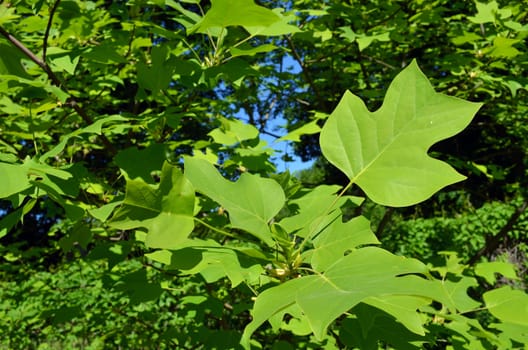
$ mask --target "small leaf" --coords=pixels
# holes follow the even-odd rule
[[[76,67],[79,62],[79,56],[77,56],[72,59],[69,55],[67,55],[60,57],[56,58],[51,61],[52,66],[57,70],[62,71],[64,71],[72,75],[76,72],[75,71]]]
[[[498,5],[496,1],[492,1],[488,3],[483,3],[476,1],[477,14],[474,16],[469,16],[468,18],[471,22],[479,24],[487,23],[492,22],[490,23],[495,23],[496,17],[503,18],[501,19],[507,18],[511,16],[511,10],[505,9],[499,9]]]
[[[23,212],[23,208],[18,208],[18,209],[8,214],[0,219],[0,238],[1,238],[7,234],[22,218],[24,213]]]
[[[262,26],[245,26],[244,28],[253,36],[277,36],[300,32],[301,30],[297,27],[288,23],[294,21],[298,18],[294,15],[284,16],[280,13],[281,9],[274,9],[273,11],[279,16],[279,20],[275,22],[270,25]]]
[[[484,278],[489,283],[493,285],[496,281],[495,273],[499,273],[505,277],[512,279],[518,279],[515,269],[514,265],[506,262],[494,261],[492,262],[486,262],[477,264],[475,268],[475,274]]]
[[[398,295],[388,295],[386,296],[380,296],[367,298],[362,302],[372,306],[373,306],[391,315],[413,333],[421,335],[426,335],[423,327],[421,315],[416,312],[420,307],[430,304],[431,300],[427,298],[414,296]]]
[[[245,140],[250,140],[258,137],[259,132],[253,125],[247,124],[238,119],[234,120],[222,119],[222,127],[212,130],[209,134],[213,139],[217,143],[224,145],[233,145],[241,142]]]
[[[72,138],[80,135],[84,133],[95,134],[101,135],[102,133],[103,124],[110,122],[128,121],[128,119],[124,117],[115,115],[102,118],[96,121],[92,124],[84,128],[76,130],[68,134],[64,135],[59,143],[49,151],[40,157],[40,161],[43,162],[48,159],[56,156],[61,153],[66,146],[68,141]]]
[[[490,56],[495,57],[499,57],[512,58],[522,53],[513,46],[513,45],[521,42],[521,40],[501,37],[496,37],[493,41],[493,46],[488,50]]]
[[[16,7],[12,6],[7,6],[7,4],[0,4],[0,25],[3,25],[4,23],[8,23],[20,17],[20,15],[16,14]]]
[[[274,45],[270,44],[265,44],[260,46],[245,48],[247,47],[236,48],[234,47],[229,50],[231,54],[232,57],[243,56],[253,56],[259,53],[263,53],[272,51],[278,48]]]
[[[380,204],[394,206],[409,206],[425,200],[441,188],[465,178],[446,163],[429,157],[426,152],[434,143],[452,136],[461,131],[469,122],[482,104],[468,102],[436,92],[414,61],[401,72],[390,85],[383,104],[379,110],[371,113],[359,98],[347,91],[325,124],[320,136],[321,149],[325,157],[334,165],[346,174],[352,182],[358,184],[373,201]]]
[[[258,238],[270,246],[274,245],[268,222],[277,214],[284,204],[285,200],[284,192],[277,182],[244,172],[237,182],[233,183],[223,178],[217,170],[208,161],[191,157],[185,157],[185,174],[197,190],[220,204],[228,211],[231,223],[234,227],[242,229]]]
[[[300,136],[305,135],[309,135],[318,133],[322,130],[321,129],[317,123],[317,121],[312,121],[288,133],[287,135],[283,136],[275,141],[275,142],[286,141],[301,142]]]

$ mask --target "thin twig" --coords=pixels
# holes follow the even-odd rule
[[[264,129],[262,129],[258,131],[260,132],[260,133],[269,135],[270,136],[277,138],[277,139],[281,137],[280,135],[270,132]]]
[[[369,59],[369,60],[377,63],[383,66],[392,70],[396,70],[397,68],[394,66],[379,59],[372,57],[368,55],[362,54],[362,57]]]
[[[44,70],[48,77],[54,85],[62,89],[66,93],[70,95],[68,103],[79,115],[88,126],[94,123],[93,119],[87,114],[85,110],[81,108],[74,97],[69,94],[66,88],[65,88],[60,80],[47,63],[38,57],[23,44],[1,26],[0,27],[0,33],[31,60]],[[116,150],[110,141],[105,135],[101,134],[99,137],[107,150],[113,154],[115,154]]]
[[[384,230],[388,223],[389,223],[394,212],[394,208],[392,207],[388,207],[385,212],[376,230],[375,236],[379,239],[383,236],[383,234]]]
[[[49,17],[43,40],[43,46],[42,61],[46,63],[46,57],[48,44],[48,40],[50,31],[52,25],[53,17],[56,11],[61,0],[56,0],[49,12]]]
[[[303,74],[306,80],[314,92],[315,95],[322,108],[327,112],[327,103],[322,97],[318,89],[315,84],[313,79],[311,75],[299,54],[290,36],[285,36],[285,37],[292,52],[294,58],[300,66]]]
[[[49,76],[48,72],[49,68],[46,63],[39,58],[24,45],[13,36],[7,32],[4,28],[0,26],[0,33],[31,60],[44,70]],[[50,78],[56,86],[60,86],[60,81],[52,74]]]

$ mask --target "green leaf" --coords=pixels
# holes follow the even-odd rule
[[[370,297],[363,300],[363,303],[373,306],[391,315],[413,333],[421,335],[426,335],[423,326],[422,316],[415,311],[421,307],[430,304],[430,299],[422,297],[399,295],[389,295],[385,296]]]
[[[110,216],[114,209],[118,206],[122,204],[121,200],[116,202],[113,202],[102,206],[98,208],[88,210],[89,213],[95,218],[101,221],[101,222],[105,222]]]
[[[341,187],[336,185],[321,185],[311,190],[300,190],[296,197],[288,202],[288,206],[292,212],[290,216],[284,218],[280,221],[280,225],[288,232],[293,233],[301,237],[305,237],[319,232],[318,228],[328,223],[327,212],[331,207],[336,208],[340,207],[350,200],[357,205],[361,204],[363,198],[346,196],[338,198],[336,193]]]
[[[23,167],[27,169],[27,174],[32,175],[41,176],[45,174],[51,175],[59,178],[60,179],[66,180],[74,176],[70,172],[52,167],[46,164],[39,162],[33,158],[27,157],[24,161]]]
[[[237,48],[233,47],[229,50],[231,54],[232,57],[243,56],[253,56],[259,53],[263,53],[272,51],[278,48],[274,45],[270,44],[265,44],[258,46],[245,48],[247,47],[241,47]]]
[[[181,273],[190,275],[200,273],[209,284],[217,281],[221,278],[227,276],[231,282],[233,288],[245,281],[251,284],[255,283],[261,277],[263,270],[259,260],[251,258],[229,247],[223,246],[212,240],[189,239],[181,243],[178,250],[162,250],[147,254],[144,256],[167,265],[167,269],[178,269]]]
[[[322,233],[318,235],[314,241],[314,249],[311,255],[311,265],[317,271],[321,272],[325,270],[335,263],[339,258],[343,256],[360,245],[373,244],[379,244],[379,242],[370,228],[370,222],[364,217],[361,216],[344,223],[340,219],[336,220],[325,229]]]
[[[489,55],[492,57],[499,57],[512,58],[522,53],[513,46],[513,45],[521,42],[521,40],[501,37],[496,37],[493,41],[493,46],[489,50]]]
[[[190,33],[197,32],[204,33],[213,28],[223,28],[231,26],[260,27],[260,26],[267,27],[280,20],[280,16],[266,8],[255,4],[253,0],[212,0],[211,7],[204,17],[188,32]]]
[[[300,136],[305,135],[309,135],[318,133],[322,130],[321,129],[317,123],[318,122],[314,120],[314,121],[308,123],[290,132],[286,135],[281,137],[274,142],[287,141],[299,142],[301,141]]]
[[[486,306],[491,314],[499,319],[503,322],[511,323],[519,325],[528,326],[528,294],[520,290],[514,290],[508,286],[504,286],[504,287],[486,292],[483,296]]]
[[[181,243],[185,241],[194,228],[193,212],[194,208],[194,189],[178,168],[165,162],[162,169],[160,184],[157,188],[146,183],[140,178],[127,181],[127,189],[125,198],[122,205],[108,224],[119,229],[130,229],[143,227],[148,230],[146,241],[147,246],[155,248],[172,249],[178,248]]]
[[[487,262],[477,264],[475,268],[475,274],[484,278],[490,284],[495,284],[496,280],[495,274],[499,273],[504,276],[511,279],[518,279],[515,269],[515,266],[510,263],[497,261]]]
[[[253,318],[244,331],[243,340],[249,340],[250,335],[265,321],[276,313],[290,305],[297,303],[305,314],[315,335],[318,339],[322,338],[329,324],[343,313],[347,311],[366,298],[376,296],[400,294],[421,289],[416,287],[417,281],[411,276],[397,276],[413,273],[423,273],[427,270],[424,265],[416,260],[398,257],[378,248],[369,247],[355,251],[340,259],[323,274],[307,276],[291,280],[278,286],[266,290],[257,297],[252,314]]]
[[[140,62],[137,65],[137,74],[138,84],[142,87],[151,91],[154,93],[158,93],[159,91],[167,89],[172,77],[173,67],[169,60],[167,60],[168,50],[166,46],[153,46],[152,51],[152,62],[150,66]]]
[[[268,222],[277,214],[284,204],[285,200],[284,192],[279,184],[273,180],[246,173],[242,174],[237,182],[231,182],[223,178],[217,170],[208,161],[186,156],[185,161],[185,174],[197,190],[222,205],[228,212],[232,226],[244,230],[258,238],[270,246],[274,245]]]
[[[320,135],[320,143],[323,154],[330,162],[346,174],[352,182],[358,184],[372,200],[380,204],[394,206],[409,206],[425,200],[441,188],[465,178],[446,163],[429,157],[426,151],[435,143],[454,135],[467,126],[481,105],[437,93],[414,61],[395,78],[389,87],[383,105],[376,112],[370,112],[358,97],[347,91],[334,111],[327,120]]]
[[[49,151],[44,154],[40,157],[40,161],[43,162],[48,159],[57,156],[66,147],[67,143],[71,138],[76,137],[84,133],[101,135],[102,133],[103,124],[110,122],[121,122],[128,121],[128,119],[124,117],[115,115],[102,118],[96,121],[92,124],[84,128],[76,130],[68,134],[64,135],[59,143]]]
[[[23,211],[24,208],[18,208],[18,209],[8,214],[0,220],[0,238],[4,237],[22,218],[24,214]]]
[[[222,119],[222,127],[214,129],[208,134],[212,137],[215,142],[224,145],[233,145],[241,142],[245,140],[250,140],[258,137],[259,132],[253,125],[247,124],[240,120],[236,119],[234,120]]]
[[[274,9],[273,11],[279,16],[279,20],[270,25],[248,26],[243,27],[250,33],[251,36],[277,36],[289,34],[298,32],[302,31],[297,27],[288,23],[294,21],[298,18],[294,15],[284,16],[280,13],[281,9]]]
[[[20,164],[14,164],[0,163],[0,174],[2,174],[2,186],[0,186],[0,198],[5,198],[17,193],[21,192],[30,187],[31,185],[29,181],[26,167]]]
[[[468,19],[472,22],[477,24],[490,23],[488,22],[495,23],[497,17],[502,19],[507,18],[511,16],[511,10],[505,9],[499,9],[498,5],[496,1],[492,1],[487,3],[476,2],[477,12],[476,16],[469,16]]]
[[[374,307],[368,305],[364,303],[360,303],[350,312],[356,317],[347,317],[341,323],[339,329],[339,338],[344,345],[351,349],[364,349],[375,350],[379,349],[380,341],[387,345],[390,349],[413,350],[419,350],[425,348],[422,344],[425,339],[419,335],[412,333],[399,323],[392,317],[388,314]]]
[[[15,14],[16,12],[16,7],[6,5],[10,3],[5,4],[1,3],[3,4],[0,4],[0,25],[3,25],[4,23],[8,23],[20,17],[20,15]]]
[[[128,178],[133,179],[139,177],[143,179],[146,183],[154,183],[154,180],[151,174],[154,171],[161,169],[166,158],[165,151],[165,146],[161,144],[153,144],[141,150],[134,147],[123,150],[118,153],[114,159],[114,162],[120,167],[121,171],[125,172]]]
[[[2,53],[0,56],[0,75],[13,75],[24,78],[30,78],[26,71],[21,63],[21,59],[25,57],[21,52],[11,45],[4,43],[2,39],[0,39],[0,52]],[[1,12],[1,6],[0,9]]]
[[[66,56],[59,57],[52,60],[51,61],[52,67],[53,65],[54,70],[64,71],[72,75],[74,74],[78,63],[79,63],[79,56],[77,56],[72,59],[69,55],[64,55]]]
[[[394,255],[382,249],[373,247],[365,247],[354,251],[339,259],[322,273],[293,279],[278,286],[267,289],[257,297],[252,314],[253,320],[244,330],[243,341],[247,341],[251,335],[262,323],[291,305],[298,304],[306,317],[314,334],[318,339],[322,338],[329,324],[341,315],[362,301],[371,303],[390,314],[399,314],[393,300],[388,296],[413,296],[417,298],[436,300],[444,304],[449,310],[466,312],[481,305],[467,295],[467,288],[476,285],[474,279],[466,278],[459,282],[428,280],[415,275],[427,275],[427,267],[419,261]],[[423,305],[422,300],[405,300],[406,313],[401,315],[401,322],[412,330],[422,333],[416,323],[418,319],[410,314],[412,305]]]

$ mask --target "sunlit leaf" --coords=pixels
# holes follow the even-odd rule
[[[328,119],[321,132],[320,141],[322,152],[329,161],[347,175],[352,182],[358,184],[372,200],[380,204],[394,206],[408,206],[424,200],[443,187],[465,179],[445,162],[434,159],[427,155],[427,151],[434,143],[454,135],[466,127],[482,104],[465,101],[435,92],[428,80],[414,61],[395,78],[389,87],[383,105],[375,112],[368,111],[361,99],[349,92],[345,93],[339,104]]]
[[[419,261],[396,256],[384,250],[372,246],[355,250],[335,262],[324,273],[300,277],[266,290],[258,296],[252,314],[254,319],[245,329],[243,339],[247,340],[252,333],[265,321],[285,308],[296,303],[307,317],[315,337],[321,338],[330,324],[339,316],[364,300],[369,301],[381,308],[386,304],[388,313],[398,313],[387,296],[412,295],[421,299],[431,299],[439,301],[452,310],[461,310],[465,312],[480,305],[467,295],[467,289],[475,284],[472,279],[463,280],[461,283],[429,280],[416,276],[426,274],[428,269]],[[423,333],[416,323],[418,319],[410,316],[410,305],[424,305],[423,301],[417,299],[409,303],[406,313],[402,314],[402,323],[409,326],[414,331]]]
[[[227,210],[233,227],[242,229],[258,238],[270,246],[274,246],[268,223],[281,209],[285,200],[284,192],[278,183],[273,180],[246,173],[242,174],[237,182],[231,182],[223,178],[213,165],[206,160],[189,157],[185,157],[185,174],[197,190],[219,203]]]
[[[528,315],[528,294],[520,290],[513,290],[509,285],[483,293],[483,298],[490,313],[502,321],[515,324],[526,326],[528,327],[528,318],[525,316]]]
[[[301,141],[300,137],[303,135],[309,135],[319,133],[322,129],[318,126],[317,121],[312,121],[288,133],[287,135],[283,136],[276,140],[276,142],[284,141],[288,141],[299,142]]]
[[[212,0],[212,6],[203,18],[189,32],[194,32],[205,33],[212,28],[219,27],[223,28],[231,26],[240,26],[255,27],[262,26],[267,27],[280,20],[279,16],[271,10],[255,4],[254,0]]]
[[[212,130],[209,134],[213,139],[217,143],[225,145],[233,145],[237,143],[241,142],[245,140],[250,140],[256,138],[259,134],[257,129],[253,125],[247,124],[240,120],[234,120],[222,119],[222,127]]]

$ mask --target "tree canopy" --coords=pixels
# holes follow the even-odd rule
[[[0,294],[0,348],[233,348],[420,349],[524,348],[528,342],[528,263],[527,173],[528,8],[520,1],[370,1],[136,0],[132,1],[17,0],[0,3]],[[300,159],[315,161],[311,168],[294,172],[277,170]]]

